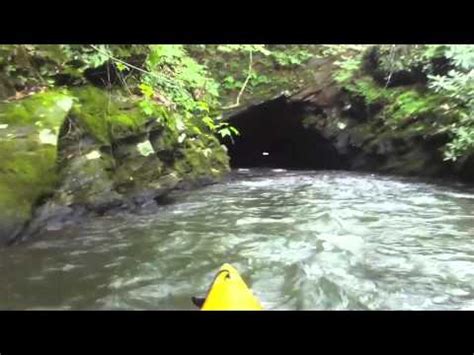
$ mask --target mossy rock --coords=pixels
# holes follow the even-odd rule
[[[134,98],[122,94],[119,90],[110,92],[93,87],[86,86],[69,90],[53,90],[37,94],[25,99],[0,105],[0,231],[0,240],[6,241],[17,233],[31,220],[30,225],[40,226],[48,223],[47,218],[54,218],[54,211],[90,211],[100,213],[116,206],[158,197],[168,192],[183,181],[197,182],[207,180],[217,180],[229,171],[229,159],[225,149],[212,134],[203,134],[196,137],[191,127],[175,128],[158,124],[160,117],[152,118],[142,113]],[[49,198],[47,205],[42,203],[45,196]],[[61,139],[58,146],[58,137],[61,132]],[[41,203],[43,208],[35,210]],[[58,147],[61,151],[58,159]]]
[[[196,182],[204,178],[209,178],[214,180],[218,180],[230,170],[229,165],[229,158],[225,148],[213,137],[204,142],[197,140],[190,140],[186,142],[186,146],[183,150],[183,158],[175,162],[173,168],[183,178],[192,182]]]
[[[114,180],[119,192],[127,194],[132,193],[132,194],[140,189],[147,188],[148,185],[152,184],[164,174],[165,168],[163,163],[153,154],[146,156],[139,155],[137,156],[130,156],[130,158],[121,162],[120,166],[116,170],[114,174]]]
[[[71,91],[77,99],[77,103],[74,106],[72,113],[84,127],[87,133],[94,137],[100,143],[106,145],[111,145],[113,141],[122,139],[127,136],[138,135],[146,131],[145,124],[151,119],[140,111],[139,107],[130,99],[125,97],[119,90],[109,92],[90,86],[85,86]]]
[[[73,98],[64,91],[52,91],[34,95],[25,99],[9,103],[0,103],[0,232],[0,242],[5,242],[21,229],[31,216],[34,206],[45,196],[51,194],[58,179],[56,166],[57,152],[56,147],[59,129],[63,121],[73,104]]]
[[[0,104],[0,123],[16,126],[35,125],[39,128],[53,129],[57,132],[65,117],[74,104],[74,98],[65,90],[54,90],[36,94],[24,99],[7,103]]]
[[[118,204],[121,198],[114,190],[113,172],[114,162],[109,154],[104,154],[90,146],[89,151],[84,151],[82,155],[72,158],[62,170],[61,175],[61,184],[54,198],[55,202],[61,205],[79,205],[84,206],[92,210],[99,210],[111,204]]]

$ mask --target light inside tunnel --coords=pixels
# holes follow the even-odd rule
[[[315,129],[309,129],[302,124],[305,113],[303,104],[290,103],[284,98],[279,98],[249,108],[229,117],[228,121],[233,126],[237,128],[240,134],[232,140],[226,139],[222,142],[227,146],[232,168],[242,168],[261,167],[295,169],[338,169],[343,167],[343,160],[339,155],[332,142],[325,138]]]

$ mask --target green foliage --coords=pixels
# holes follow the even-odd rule
[[[445,54],[447,58],[451,59],[456,68],[463,71],[471,71],[474,67],[474,45],[451,45],[447,47]]]
[[[452,45],[447,48],[445,54],[453,63],[454,69],[450,70],[446,76],[437,75],[430,77],[429,87],[450,99],[451,105],[446,109],[450,113],[458,119],[448,127],[453,138],[451,142],[447,144],[446,158],[450,160],[455,160],[461,156],[474,150],[474,46]]]
[[[231,126],[227,123],[221,123],[218,127],[217,131],[219,135],[223,138],[227,136],[230,137],[234,136],[235,135],[239,135],[239,131],[234,127]]]
[[[344,88],[358,96],[363,97],[367,104],[383,103],[388,103],[393,96],[394,91],[389,89],[381,88],[372,78],[367,76],[362,76],[364,77],[359,77],[355,80],[351,80],[350,82],[346,79],[347,84],[344,85]]]
[[[334,63],[338,66],[334,76],[335,80],[351,93],[364,99],[367,105],[378,104],[383,106],[377,117],[393,129],[405,129],[407,124],[421,134],[436,134],[440,132],[448,133],[452,140],[445,146],[445,159],[450,160],[455,160],[464,155],[474,151],[474,46],[454,45],[385,45],[377,46],[378,70],[382,70],[388,79],[393,72],[402,70],[409,72],[415,70],[419,70],[427,76],[429,83],[422,88],[408,87],[386,88],[375,82],[373,78],[364,72],[361,52],[355,52],[348,55],[343,49],[335,47],[327,48],[326,52],[336,53],[342,58]],[[451,69],[441,74],[434,75],[435,69],[435,60],[448,62]],[[427,122],[422,123],[425,118]]]
[[[311,53],[304,49],[290,48],[290,49],[279,51],[273,51],[272,56],[277,64],[281,66],[290,67],[298,66],[302,64],[307,60],[313,56]]]
[[[364,98],[364,100],[368,105],[379,104],[383,105],[383,109],[378,116],[382,118],[384,123],[395,129],[406,121],[415,121],[426,116],[436,116],[440,107],[445,101],[443,97],[435,93],[425,92],[421,92],[414,89],[398,88],[385,88],[381,87],[370,77],[364,76],[345,86],[346,89],[356,95]]]
[[[211,119],[212,113],[218,106],[219,86],[215,80],[209,74],[206,67],[198,62],[188,54],[187,50],[182,45],[153,45],[144,64],[150,73],[144,75],[140,87],[144,97],[140,105],[146,114],[153,114],[157,106],[152,101],[154,92],[172,102],[182,114],[182,118],[176,119],[171,124],[177,129],[181,126],[186,127],[197,134],[205,134],[203,128],[221,135],[236,134],[237,130],[223,123],[217,123],[217,119]],[[219,50],[226,52],[240,50],[265,52],[263,46],[221,46]],[[228,79],[227,86],[231,83],[233,79]]]
[[[70,45],[0,45],[0,74],[9,80],[18,91],[39,90],[35,87],[54,87],[57,81],[67,76],[69,84],[81,85],[86,83],[85,74],[86,70],[100,67],[108,63],[112,64],[126,90],[136,90],[141,96],[139,107],[146,116],[157,116],[176,130],[182,121],[194,128],[195,132],[203,132],[198,123],[203,117],[202,102],[206,103],[208,110],[213,111],[218,105],[219,85],[209,74],[206,67],[190,56],[182,45]],[[238,50],[265,52],[264,46],[241,46]],[[169,111],[180,112],[184,119],[170,119]],[[107,139],[102,132],[99,136],[103,142]],[[98,126],[94,122],[87,120],[91,126]],[[97,132],[104,131],[96,127]]]
[[[352,55],[357,55],[363,52],[371,46],[367,45],[320,45],[321,48],[317,56],[320,57],[338,57]]]
[[[457,102],[458,104],[471,109],[474,104],[474,69],[473,69],[466,73],[455,70],[451,70],[446,76],[430,76],[430,83],[429,85],[434,91],[442,93]]]
[[[400,70],[409,70],[414,67],[420,66],[422,61],[425,59],[424,53],[425,54],[423,47],[418,45],[393,45],[389,46],[379,46],[381,52],[380,59],[380,66],[385,69],[389,72]]]
[[[236,80],[231,74],[223,79],[223,83],[222,85],[225,89],[230,90],[234,90],[242,88],[243,82],[244,81]]]
[[[106,63],[113,54],[109,46],[105,45],[97,45],[93,47],[83,46],[78,47],[74,46],[66,47],[67,51],[73,60],[77,60],[81,63],[78,69],[82,70],[89,68],[96,68]]]
[[[384,45],[380,46],[377,46],[379,63],[378,64],[380,70],[385,71],[387,78],[395,71],[405,71],[410,72],[417,70],[422,72],[427,75],[433,74],[434,69],[433,60],[445,57],[445,52],[448,47],[443,45]]]
[[[19,92],[36,86],[53,87],[60,76],[65,76],[69,77],[69,82],[78,85],[85,84],[84,72],[88,69],[100,67],[110,60],[111,56],[126,58],[140,53],[140,46],[120,45],[2,45],[0,48],[0,73],[9,78]],[[125,66],[121,63],[118,67],[123,71]]]
[[[253,89],[263,84],[270,83],[268,77],[258,72],[254,67],[255,63],[266,57],[273,56],[274,53],[268,49],[265,45],[218,45],[215,51],[225,54],[230,54],[242,58],[242,61],[240,61],[241,67],[236,68],[236,62],[231,65],[233,71],[238,70],[238,76],[230,75],[225,76],[222,80],[224,90],[232,92],[236,95],[235,105],[240,104],[240,98],[244,92],[252,94]]]
[[[250,77],[251,83],[250,85],[253,86],[258,86],[262,84],[268,84],[272,82],[271,78],[268,76],[262,73],[252,72]]]
[[[220,84],[220,90],[219,101],[223,107],[231,107],[237,105],[244,105],[276,96],[285,91],[295,92],[311,82],[313,75],[312,69],[307,66],[308,59],[316,54],[321,46],[303,45],[192,45],[186,47],[193,57],[206,66],[211,74]],[[280,64],[276,61],[281,58]],[[236,100],[240,95],[240,100]]]
[[[211,78],[210,78],[205,67],[189,56],[183,46],[179,45],[150,45],[150,50],[145,65],[150,73],[145,75],[144,80],[157,86],[175,102],[179,105],[186,109],[191,108],[196,98],[193,96],[200,96],[205,97],[210,100],[215,99],[218,95],[218,84]],[[193,92],[198,89],[204,91],[199,94]]]
[[[227,53],[240,52],[251,52],[263,54],[265,56],[271,55],[273,53],[267,49],[265,45],[218,45],[217,48],[218,51]]]
[[[362,66],[363,56],[368,46],[358,45],[327,45],[323,47],[320,56],[337,58],[335,59],[334,64],[337,68],[333,76],[336,81],[337,82],[342,85],[348,84],[349,85],[355,82],[362,73]],[[361,87],[362,93],[364,91]]]
[[[460,157],[468,153],[472,153],[474,149],[474,125],[473,118],[464,113],[460,113],[460,116],[457,122],[452,124],[451,131],[453,138],[451,142],[447,144],[447,148],[445,154],[446,160],[456,160]]]
[[[435,116],[438,112],[439,107],[443,102],[443,98],[438,95],[430,93],[421,93],[415,90],[408,90],[402,91],[395,95],[396,99],[392,104],[386,107],[385,111],[385,115],[390,122],[395,123],[400,123],[408,119],[414,120],[422,118],[426,116]]]
[[[335,65],[339,66],[339,70],[335,73],[334,78],[338,83],[342,84],[347,82],[354,77],[356,72],[360,70],[361,62],[362,60],[360,56],[353,58],[347,58],[343,60],[337,61],[336,60]]]
[[[202,114],[202,122],[209,131],[214,132],[221,136],[223,138],[226,136],[232,137],[232,135],[240,135],[237,129],[226,122],[221,121],[220,117],[212,119],[209,115],[209,106],[204,102],[199,102],[199,108]],[[202,131],[199,126],[191,126],[192,130],[197,131],[202,135]]]
[[[108,65],[107,70],[114,70],[122,90],[130,97],[137,100],[141,114],[145,117],[156,118],[185,140],[194,135],[202,137],[215,134],[225,137],[239,133],[217,117],[222,102],[234,103],[241,90],[243,101],[249,101],[251,97],[270,97],[290,87],[294,89],[302,87],[312,75],[305,65],[311,57],[330,58],[336,67],[334,79],[350,93],[363,98],[367,105],[377,105],[383,107],[375,117],[396,130],[410,125],[424,135],[442,131],[450,134],[451,140],[446,147],[446,158],[455,159],[474,150],[472,139],[474,128],[474,45],[378,45],[378,69],[387,80],[395,71],[420,72],[427,78],[428,83],[418,83],[418,87],[410,86],[393,88],[383,86],[364,67],[364,54],[370,46],[354,45],[253,45],[203,45],[195,46],[173,45],[0,45],[0,79],[13,87],[21,96],[55,86],[64,81],[68,87],[85,85],[87,70]],[[116,112],[117,121],[122,128],[134,125]],[[93,126],[99,123],[89,122]]]

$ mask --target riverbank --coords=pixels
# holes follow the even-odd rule
[[[0,50],[0,146],[0,244],[7,244],[29,240],[44,229],[56,229],[90,215],[99,216],[122,210],[139,210],[145,203],[160,203],[173,190],[207,185],[221,180],[232,167],[268,167],[298,169],[335,169],[474,181],[473,148],[469,115],[471,75],[469,51],[452,46],[320,46],[210,45],[206,46],[154,45],[77,46],[1,45]],[[467,80],[457,82],[459,75]]]

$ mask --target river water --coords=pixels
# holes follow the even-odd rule
[[[412,179],[357,173],[322,171],[239,170],[233,173],[227,181],[190,192],[175,193],[170,204],[146,207],[138,214],[125,213],[86,220],[81,224],[46,233],[34,242],[0,250],[0,309],[196,309],[191,301],[191,296],[203,296],[221,263],[229,262],[236,267],[267,309],[362,309],[420,310],[425,309],[474,309],[474,189],[458,184],[443,184]]]

